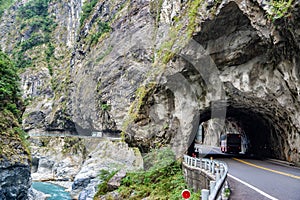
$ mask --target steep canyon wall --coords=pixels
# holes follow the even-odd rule
[[[30,133],[59,133],[64,132],[87,135],[97,132],[122,133],[130,145],[138,147],[145,152],[152,148],[170,144],[179,157],[189,148],[200,124],[212,118],[225,119],[239,125],[248,137],[253,149],[269,148],[265,155],[300,163],[300,118],[299,45],[300,32],[299,21],[299,4],[295,1],[283,18],[277,15],[268,1],[253,0],[193,1],[166,0],[158,1],[133,0],[129,1],[97,1],[83,19],[80,14],[88,2],[72,0],[66,1],[52,0],[47,7],[49,15],[56,25],[48,31],[50,37],[49,42],[45,42],[23,51],[24,59],[32,62],[21,73],[24,98],[29,102],[23,118],[24,129]],[[29,22],[24,28],[18,15],[18,10],[27,1],[22,1],[7,10],[1,21],[0,41],[2,49],[13,56],[19,44],[27,40],[35,33],[39,33]]]

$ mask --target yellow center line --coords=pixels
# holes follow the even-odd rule
[[[290,177],[297,179],[300,179],[300,176],[298,176],[287,173],[275,170],[260,166],[246,161],[238,159],[239,158],[232,158],[235,160],[248,165],[254,167],[268,171],[279,174]]]

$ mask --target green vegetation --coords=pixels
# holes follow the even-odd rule
[[[228,197],[230,196],[230,192],[231,193],[229,188],[226,188],[224,192],[225,197],[229,198]]]
[[[110,53],[112,53],[110,52],[114,49],[112,48],[114,47],[110,46],[96,59],[96,63],[98,63],[102,60]]]
[[[23,54],[25,53],[20,51],[15,51],[13,52],[14,54],[14,59],[16,63],[16,65],[18,68],[18,69],[27,67],[31,65],[32,63],[31,59],[27,56]]]
[[[16,0],[0,0],[0,16],[1,18],[4,12],[4,10],[5,10],[11,6]]]
[[[163,65],[165,65],[171,61],[175,56],[181,48],[185,45],[187,41],[189,41],[196,29],[197,24],[196,19],[199,14],[199,9],[204,2],[203,0],[196,0],[194,1],[189,1],[187,5],[186,11],[180,16],[174,18],[175,23],[172,27],[171,25],[171,30],[168,37],[168,40],[165,40],[165,41],[158,50],[157,55],[157,59],[155,60],[159,60]],[[186,21],[185,20],[187,18],[188,22],[187,26],[185,25]]]
[[[152,15],[156,18],[155,19],[156,24],[158,24],[160,20],[161,8],[162,8],[163,0],[159,0],[157,1],[150,1],[150,12],[154,14]]]
[[[200,6],[202,5],[204,1],[202,0],[194,0],[196,1],[191,1],[189,2],[189,6],[188,13],[189,21],[187,29],[187,33],[189,38],[191,38],[196,28],[197,23],[196,22],[197,14],[198,16]]]
[[[101,110],[104,111],[110,111],[111,109],[111,105],[110,105],[106,103],[102,103],[101,106]]]
[[[182,172],[181,168],[181,164],[179,162],[175,162],[170,165],[162,168],[156,168],[144,172],[140,172],[130,173],[122,180],[122,185],[119,189],[120,194],[123,199],[136,199],[136,200],[148,197],[151,199],[169,200],[170,199],[182,199],[181,194],[182,191],[187,188]],[[198,193],[194,193],[191,199],[200,199],[200,195]]]
[[[21,43],[20,44],[22,53],[23,52],[24,52],[28,50],[29,49],[34,48],[32,47],[36,46],[49,42],[50,38],[49,39],[49,35],[44,36],[39,33],[33,33],[30,38]]]
[[[294,0],[272,0],[270,3],[272,10],[271,8],[272,13],[269,16],[270,19],[274,20],[289,16],[290,13],[289,12],[291,7],[292,7]]]
[[[152,95],[150,94],[154,91],[156,84],[153,82],[151,82],[146,85],[141,85],[136,91],[136,98],[134,102],[131,105],[129,109],[129,115],[127,119],[123,123],[121,136],[124,140],[125,136],[125,133],[129,124],[133,122],[138,118],[139,114],[139,113],[145,102],[147,98],[147,96]]]
[[[46,60],[48,64],[48,69],[51,76],[53,75],[53,69],[50,62],[50,59],[53,57],[55,48],[53,44],[52,43],[48,43],[48,44],[47,48],[48,47],[45,53],[46,53]]]
[[[50,59],[54,52],[54,48],[52,44],[49,44],[51,39],[51,34],[56,25],[54,22],[54,17],[49,15],[48,10],[48,6],[51,0],[31,0],[23,6],[18,10],[18,18],[21,23],[21,32],[22,32],[29,37],[22,41],[21,41],[14,50],[13,54],[16,61],[16,66],[19,68],[24,68],[32,64],[32,60],[26,54],[27,51],[32,49],[37,46],[43,45],[44,44],[48,44],[45,54],[46,54],[46,60],[49,65]],[[51,67],[48,67],[51,74],[52,72]]]
[[[193,1],[188,1],[187,5],[185,9],[180,16],[174,17],[174,24],[172,24],[169,33],[168,38],[164,40],[164,41],[157,50],[154,58],[153,69],[149,72],[149,76],[155,77],[163,73],[167,65],[178,53],[187,43],[193,35],[197,27],[197,22],[196,20],[199,14],[199,10],[205,1],[201,0],[197,0]],[[140,110],[147,99],[146,97],[155,89],[155,82],[151,82],[151,83],[145,86],[141,86],[137,89],[136,93],[136,97],[135,101],[131,105],[129,111],[128,118],[124,121],[122,129],[122,136],[124,139],[128,125],[136,120],[139,116]],[[150,12],[154,13],[156,18],[157,26],[160,20],[159,18],[161,11],[160,11],[162,6],[161,1],[150,2]],[[215,7],[216,7],[218,2],[217,1]],[[155,78],[151,79],[155,81]]]
[[[121,185],[118,189],[119,197],[122,199],[139,200],[148,197],[149,199],[170,200],[168,199],[177,200],[175,199],[182,200],[181,193],[183,190],[188,188],[185,182],[180,162],[175,160],[175,156],[173,152],[170,148],[165,147],[161,149],[154,149],[144,157],[144,161],[146,165],[146,171],[129,172],[121,181]],[[116,172],[115,170],[111,173],[105,171],[101,171],[100,175],[100,179],[104,181],[99,185],[97,194],[94,199],[95,200],[100,199],[100,196],[108,193],[107,183]],[[190,199],[193,200],[200,199],[200,193],[193,193]]]
[[[51,138],[50,137],[40,137],[41,147],[48,147],[49,142],[50,144]]]
[[[127,0],[120,4],[120,1],[111,1],[107,2],[109,6],[107,7],[109,10],[109,16],[105,17],[105,19],[98,17],[98,18],[93,20],[93,21],[90,28],[89,26],[88,35],[84,38],[82,38],[88,45],[93,46],[101,42],[106,38],[108,37],[110,32],[112,31],[111,24],[116,20],[125,15],[126,15],[125,11],[130,5],[130,0]],[[91,18],[92,12],[96,12],[95,7],[99,1],[100,0],[90,0],[85,2],[82,8],[82,12],[80,18],[80,26],[82,30],[84,24],[87,19]],[[103,59],[107,54],[105,53],[99,57],[96,62],[97,62]],[[108,47],[106,52],[108,53],[111,51],[110,46]]]
[[[15,65],[11,61],[6,54],[0,52],[0,111],[7,110],[13,113],[16,118],[20,120],[20,108],[19,103],[21,98],[20,97],[20,91],[18,85],[19,78],[16,72],[16,70]]]
[[[104,22],[99,21],[97,24],[98,28],[97,27],[97,32],[91,35],[90,38],[91,45],[94,45],[98,43],[99,39],[100,38],[106,33],[110,32],[111,28],[109,24],[110,23]]]
[[[99,0],[92,0],[90,1],[86,1],[82,8],[82,12],[80,20],[80,25],[82,26],[84,21],[89,17],[93,9],[96,5],[98,1]]]
[[[27,140],[28,139],[28,135],[21,129],[21,125],[20,124],[16,118],[10,111],[6,110],[0,112],[0,160],[4,158],[5,158],[13,162],[27,162],[25,161],[29,159],[30,152],[29,148],[29,144]]]
[[[106,170],[101,170],[99,175],[99,179],[102,180],[102,183],[98,185],[98,189],[96,194],[95,195],[93,199],[95,200],[99,199],[100,196],[106,194],[108,191],[109,193],[108,185],[107,185],[109,180],[119,171],[114,171],[110,172]]]
[[[21,128],[21,116],[22,104],[20,92],[19,87],[19,80],[16,69],[14,63],[10,60],[8,56],[1,52],[0,53],[0,160],[4,157],[14,162],[22,162],[28,159],[29,152],[27,140],[28,136],[26,134]]]
[[[62,152],[65,154],[68,153],[73,154],[77,154],[82,153],[85,157],[86,151],[86,149],[84,144],[81,138],[71,137],[64,137],[64,143]]]
[[[43,19],[47,17],[48,15],[48,4],[49,4],[51,0],[31,0],[22,7],[20,8],[19,13],[20,17],[21,17],[25,19],[29,19],[37,17],[42,17],[39,19]]]
[[[153,149],[147,154],[143,157],[144,164],[144,168],[147,170],[153,170],[156,168],[163,168],[167,166],[172,164],[176,159],[175,158],[174,152],[169,148],[167,147],[162,147],[164,148],[157,149]]]
[[[181,164],[180,162],[175,160],[175,156],[173,152],[168,148],[164,148],[159,150],[154,150],[145,157],[145,161],[150,169],[144,171],[128,173],[125,178],[122,179],[121,186],[118,190],[121,198],[126,199],[141,199],[147,197],[150,199],[170,200],[168,199],[177,200],[182,199],[181,194],[183,190],[188,188],[185,182],[183,175]],[[200,193],[193,193],[191,199],[200,199]],[[148,164],[153,163],[150,165]]]

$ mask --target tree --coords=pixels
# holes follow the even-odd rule
[[[7,110],[11,111],[15,116],[15,117],[20,118],[20,111],[19,111],[21,104],[20,105],[21,99],[21,98],[19,86],[19,79],[16,68],[14,64],[9,58],[7,55],[0,51],[0,111]]]

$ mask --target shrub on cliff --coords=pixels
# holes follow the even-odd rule
[[[3,14],[5,9],[9,8],[15,1],[16,0],[0,0],[0,18]]]
[[[0,111],[4,111],[5,109],[12,112],[17,119],[20,119],[21,99],[20,90],[18,86],[19,77],[18,77],[15,66],[8,57],[7,55],[6,55],[2,52],[0,52]]]
[[[185,182],[182,170],[181,163],[175,159],[175,155],[170,148],[154,149],[144,157],[144,161],[147,169],[144,171],[131,172],[127,173],[125,177],[121,181],[121,185],[118,190],[119,198],[122,199],[129,199],[136,200],[146,198],[152,199],[167,200],[171,199],[174,200],[178,199],[182,199],[181,194],[183,190],[188,188]],[[201,194],[197,193],[192,193],[192,197],[189,199],[199,199]],[[95,200],[100,198],[99,196],[95,196]]]
[[[19,78],[14,64],[7,55],[0,51],[0,160],[3,159],[9,160],[12,162],[27,162],[28,160],[29,151],[26,144],[26,136],[25,132],[21,128],[21,113],[22,104],[20,91],[18,82]]]

